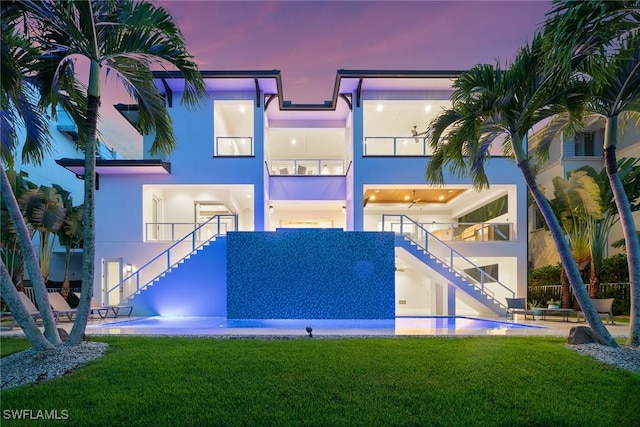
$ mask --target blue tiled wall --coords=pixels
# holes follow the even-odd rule
[[[390,232],[344,232],[340,230],[313,230],[297,229],[272,232],[235,232],[227,234],[227,319],[391,319],[395,317],[394,302],[394,235]]]

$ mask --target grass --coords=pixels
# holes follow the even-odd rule
[[[640,375],[603,364],[565,348],[565,339],[548,337],[406,338],[316,339],[274,340],[125,337],[100,337],[111,346],[106,356],[63,378],[1,392],[2,414],[7,409],[68,410],[69,419],[59,423],[66,425],[116,425],[157,426],[161,425],[252,426],[386,426],[409,425],[452,426],[623,426],[640,425]],[[1,352],[3,356],[27,347],[25,340],[2,338]],[[9,420],[3,419],[2,426],[15,425]]]

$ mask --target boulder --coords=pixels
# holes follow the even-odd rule
[[[577,326],[570,329],[568,340],[568,344],[576,345],[594,343],[599,343],[595,336],[591,328],[584,326]]]

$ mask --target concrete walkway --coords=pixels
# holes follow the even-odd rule
[[[575,319],[565,322],[561,317],[548,319],[544,321],[520,318],[516,315],[516,321],[493,318],[483,319],[498,322],[499,326],[494,325],[490,328],[460,325],[454,328],[431,327],[425,323],[425,318],[416,317],[396,318],[395,327],[385,327],[329,328],[313,327],[313,336],[476,336],[554,336],[567,337],[571,328],[575,326],[588,326],[585,322],[578,323]],[[149,318],[122,317],[115,319],[91,319],[86,330],[87,336],[114,335],[178,336],[308,336],[304,327],[295,328],[247,327],[238,328],[226,326],[224,320],[209,318],[185,318],[194,320],[189,322],[149,324]],[[614,338],[625,338],[628,334],[628,323],[617,323],[613,325],[605,325]],[[17,327],[12,330],[1,329],[0,336],[23,336],[21,329]],[[71,322],[60,322],[58,326],[70,332],[73,323]],[[531,326],[523,328],[517,325]]]

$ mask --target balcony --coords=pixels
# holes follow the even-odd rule
[[[426,137],[365,137],[363,148],[363,156],[428,156],[432,155],[432,150],[428,147]]]
[[[223,137],[215,137],[214,156],[219,157],[231,157],[236,156],[241,157],[254,156],[253,138],[249,136],[232,137],[227,136]]]
[[[316,175],[341,176],[345,176],[345,162],[343,158],[332,158],[328,159],[272,159],[270,162],[270,176],[278,175],[311,176]]]

